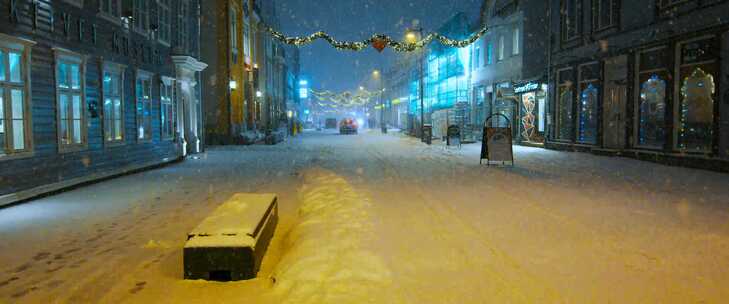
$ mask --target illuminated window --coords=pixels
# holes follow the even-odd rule
[[[168,79],[160,85],[160,100],[161,122],[161,130],[163,139],[171,140],[175,138],[175,131],[176,114],[174,98],[174,80]]]
[[[87,141],[86,126],[85,101],[84,88],[85,90],[85,58],[79,54],[74,53],[64,50],[56,49],[56,81],[58,122],[59,148],[61,152],[84,149]]]
[[[712,146],[714,97],[716,86],[713,75],[707,73],[700,68],[695,68],[689,77],[684,78],[681,84],[680,94],[679,117],[680,121],[678,133],[678,145],[681,150],[706,151],[705,152],[711,151]]]
[[[512,43],[513,48],[512,49],[512,54],[514,55],[518,55],[520,51],[520,30],[517,26],[517,28],[515,28],[513,32]]]
[[[498,60],[500,61],[504,59],[505,54],[505,39],[503,35],[501,37],[500,35],[499,41]]]
[[[125,66],[112,63],[108,63],[104,65],[103,83],[103,116],[104,138],[106,143],[122,143],[124,140],[124,98],[123,100],[124,74]]]
[[[666,81],[662,79],[654,73],[650,78],[641,84],[639,111],[639,128],[638,145],[657,148],[662,148],[665,142],[665,121],[666,99]]]
[[[0,34],[0,158],[16,154],[21,154],[31,150],[30,114],[29,97],[25,94],[28,90],[27,74],[29,70],[30,45],[26,42]]]
[[[137,129],[137,139],[141,141],[148,141],[152,139],[152,90],[151,79],[152,75],[150,73],[138,70],[136,82],[136,107]]]

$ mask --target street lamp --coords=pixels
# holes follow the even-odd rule
[[[384,99],[382,98],[385,91],[384,86],[383,80],[381,74],[379,70],[375,69],[372,73],[372,78],[379,81],[378,102],[380,105],[380,117],[381,133],[387,133],[387,126],[385,122],[385,110]]]
[[[424,73],[424,53],[425,49],[421,49],[419,52],[419,59],[418,57],[419,65],[419,90],[420,112],[420,124],[421,122],[419,133],[420,131],[422,141],[426,141],[425,139],[425,135],[423,131],[425,122],[424,117],[424,79],[423,81]],[[405,38],[408,43],[412,44],[416,43],[422,37],[423,33],[422,27],[418,27],[420,28],[408,29],[406,32]]]

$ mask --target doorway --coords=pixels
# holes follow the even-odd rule
[[[626,112],[627,90],[627,56],[619,56],[605,60],[605,84],[603,98],[604,111],[603,112],[603,143],[605,148],[619,150],[625,148],[626,144]]]

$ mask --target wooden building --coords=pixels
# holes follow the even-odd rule
[[[0,0],[0,205],[12,203],[44,193],[110,176],[154,166],[181,159],[187,154],[200,152],[202,148],[201,90],[198,84],[199,74],[207,65],[199,61],[199,0]]]

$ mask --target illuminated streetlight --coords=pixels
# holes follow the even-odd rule
[[[408,31],[405,36],[405,38],[406,42],[411,43],[416,43],[418,39],[416,32],[412,31]]]

